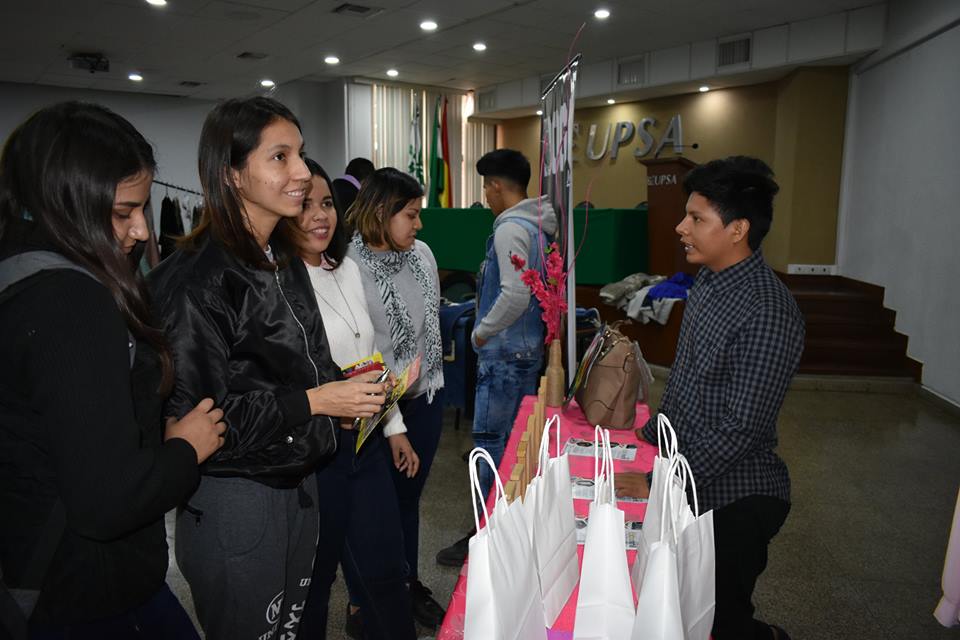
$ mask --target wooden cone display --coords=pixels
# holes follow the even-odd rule
[[[546,405],[552,407],[560,407],[563,402],[565,391],[565,376],[562,361],[562,350],[560,340],[556,339],[550,342],[548,362],[546,370]]]

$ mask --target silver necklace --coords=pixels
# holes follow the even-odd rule
[[[341,314],[338,309],[331,304],[317,289],[316,286],[312,287],[317,295],[345,324],[353,333],[356,340],[360,340],[359,324],[344,294],[337,278],[335,271],[331,271],[334,281],[354,324],[352,325],[347,321],[346,317]]]

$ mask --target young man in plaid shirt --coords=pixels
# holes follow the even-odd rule
[[[753,619],[752,593],[757,579],[766,566],[768,543],[783,525],[790,507],[790,483],[787,467],[774,451],[777,444],[776,421],[787,387],[798,366],[804,343],[804,321],[790,292],[763,259],[759,245],[771,226],[773,199],[779,188],[768,165],[754,158],[732,157],[713,161],[691,171],[683,181],[688,198],[685,217],[676,228],[689,263],[702,265],[686,304],[675,360],[659,408],[671,421],[678,434],[679,451],[689,460],[697,486],[701,511],[714,510],[716,562],[716,610],[713,631],[714,640],[788,640],[789,636],[780,628]],[[645,494],[646,477],[618,475],[618,482],[624,493]],[[658,442],[655,416],[636,434],[651,443]]]

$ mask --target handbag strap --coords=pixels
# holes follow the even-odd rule
[[[0,631],[6,632],[4,637],[8,637],[12,640],[26,640],[28,637],[28,624],[27,619],[23,611],[6,586],[0,578]]]
[[[53,270],[72,270],[82,273],[99,282],[99,278],[88,270],[56,252],[39,250],[25,252],[3,259],[0,263],[0,294],[16,283],[26,279],[42,271]],[[136,347],[136,341],[132,333],[128,329],[129,360],[131,369],[134,363]]]
[[[66,512],[62,501],[58,499],[54,504],[38,539],[32,555],[27,563],[25,572],[16,591],[19,597],[15,596],[2,579],[0,580],[0,628],[4,629],[16,640],[27,637],[28,620],[39,598],[42,585],[66,528]]]
[[[27,563],[20,587],[16,589],[19,598],[15,596],[0,579],[0,620],[9,632],[17,634],[22,624],[26,634],[26,623],[39,597],[41,588],[66,527],[66,515],[64,503],[58,498],[54,503],[47,520],[35,545],[33,554]],[[43,271],[54,270],[70,270],[82,273],[100,282],[94,274],[60,254],[49,251],[29,251],[0,260],[0,294],[7,293],[13,285]],[[136,341],[128,330],[130,368],[134,365]],[[18,611],[23,620],[19,620],[14,616]]]

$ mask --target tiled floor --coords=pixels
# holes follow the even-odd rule
[[[960,629],[944,630],[931,616],[937,602],[945,547],[960,480],[960,417],[912,393],[804,390],[813,385],[799,385],[789,392],[780,417],[781,453],[790,468],[793,484],[793,507],[787,522],[771,546],[768,569],[759,581],[755,599],[760,616],[787,629],[796,640],[867,639],[935,640],[960,637]],[[462,536],[472,524],[466,469],[460,455],[470,447],[468,420],[456,432],[451,411],[423,500],[420,575],[441,602],[447,602],[459,570],[438,567],[432,559],[437,550]],[[342,581],[338,581],[331,599],[329,638],[342,638],[345,602]],[[169,582],[190,608],[188,591],[173,562]]]

